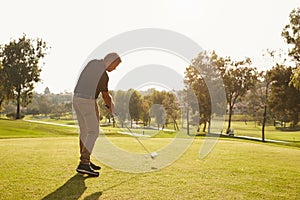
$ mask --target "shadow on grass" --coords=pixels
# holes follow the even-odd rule
[[[63,185],[53,192],[41,199],[44,200],[56,200],[60,199],[67,200],[77,200],[80,198],[87,188],[85,184],[85,179],[90,178],[92,177],[88,176],[85,176],[78,174],[76,174],[71,178]],[[100,196],[105,192],[115,188],[137,177],[136,176],[136,175],[107,188],[103,189],[103,191],[96,192],[84,198],[84,200],[94,200],[99,199]]]
[[[85,176],[78,174],[76,174],[71,178],[63,185],[56,190],[45,197],[41,200],[49,200],[66,199],[75,200],[79,199],[84,192],[87,188],[84,181],[86,180],[84,179],[90,178],[89,176]],[[102,192],[97,192],[85,198],[85,200],[91,200],[98,199],[102,194]]]

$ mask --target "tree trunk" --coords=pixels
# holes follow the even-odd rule
[[[299,121],[299,116],[297,111],[294,112],[293,123],[293,127],[297,126],[297,125]]]
[[[179,131],[179,127],[175,119],[173,119],[174,123],[174,129],[178,131]]]
[[[17,98],[17,106],[16,119],[20,119],[21,118],[20,115],[20,100],[21,96],[20,98],[21,94],[20,96],[21,91],[19,90],[18,89]]]
[[[268,88],[269,85],[267,80],[265,95],[266,98],[264,108],[263,120],[262,125],[262,142],[265,142],[265,128],[267,113],[267,107],[268,91],[269,86]]]
[[[231,126],[231,122],[232,114],[233,106],[231,105],[229,105],[229,113],[228,126],[226,133],[229,134]]]
[[[189,124],[189,109],[187,105],[187,135],[190,135]]]
[[[3,96],[0,100],[0,110],[2,105],[2,104],[4,100],[4,98]]]
[[[205,119],[204,122],[204,126],[202,131],[205,133],[207,125],[207,123]]]
[[[262,141],[265,142],[265,130],[266,118],[267,110],[267,106],[265,103],[264,110],[263,118],[262,127]]]

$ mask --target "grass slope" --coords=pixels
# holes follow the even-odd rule
[[[35,123],[29,123],[22,120],[16,120],[0,119],[0,138],[25,138],[32,137],[58,137],[56,136],[78,135],[77,130],[74,128],[58,126],[41,124]]]

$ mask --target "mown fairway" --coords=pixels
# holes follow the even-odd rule
[[[0,139],[0,148],[1,167],[0,176],[0,199],[135,199],[300,199],[300,174],[299,170],[300,162],[300,152],[299,148],[239,140],[220,139],[213,151],[204,159],[198,159],[199,149],[205,139],[197,138],[186,153],[172,165],[159,171],[142,174],[135,174],[119,172],[103,165],[100,177],[96,178],[89,178],[78,175],[75,171],[78,161],[78,140],[76,136],[52,137],[51,133],[48,137]],[[116,144],[127,146],[131,143],[135,149],[136,142],[130,137],[117,137],[111,136],[111,140]],[[164,138],[156,138],[144,144],[154,146],[163,142],[168,143],[170,139]],[[44,124],[41,128],[52,130],[63,128]],[[65,131],[57,130],[57,135]],[[13,123],[26,123],[17,121]]]
[[[265,138],[267,139],[280,140],[284,141],[293,142],[296,144],[300,145],[300,131],[282,131],[278,130],[273,126],[267,126],[265,132]],[[261,138],[261,131],[262,127],[257,125],[252,121],[246,123],[244,122],[239,122],[235,121],[233,122],[232,123],[232,127],[234,130],[235,135],[248,136],[254,137]]]

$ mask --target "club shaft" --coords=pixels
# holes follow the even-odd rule
[[[124,125],[129,131],[136,139],[148,154],[150,154],[151,157],[151,153],[139,139],[131,130],[127,125],[123,123]]]
[[[117,117],[126,128],[127,130],[128,128],[128,130],[131,134],[140,144],[144,149],[150,156],[152,159],[152,154],[151,153],[139,139],[131,130],[124,122],[118,115],[115,115],[115,117]]]

